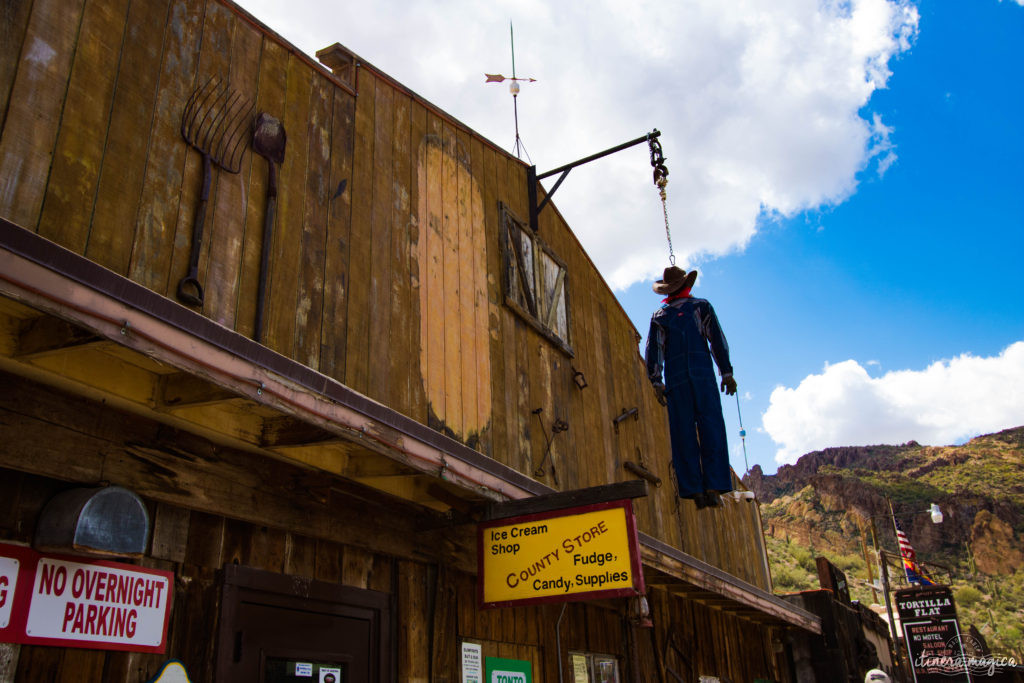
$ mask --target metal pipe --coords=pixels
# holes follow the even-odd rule
[[[893,668],[894,666],[894,677],[901,681],[903,680],[902,673],[902,668],[900,662],[900,649],[898,635],[895,628],[895,623],[889,593],[890,589],[888,577],[887,563],[885,551],[879,547],[878,552],[881,565],[880,570],[885,603],[889,624],[890,634],[892,638],[894,651],[889,654],[894,654]]]
[[[563,603],[559,618],[556,622],[556,648],[558,660],[558,675],[559,683],[563,683],[563,667],[561,646],[560,633],[560,627],[562,619],[564,616],[566,609],[568,603]]]
[[[860,527],[863,554],[867,570],[868,578],[872,593],[873,602],[877,604],[878,600],[877,591],[874,583],[874,579],[867,547],[865,530],[862,523]]]
[[[656,138],[660,136],[661,132],[656,129],[650,133],[630,141],[597,153],[554,169],[536,176],[537,181],[545,178],[571,169],[589,162]]]
[[[902,667],[900,666],[901,650],[898,631],[896,631],[890,603],[887,560],[884,550],[879,547],[879,551],[882,562],[882,572],[883,586],[885,593],[886,606],[891,626],[890,630],[893,636],[893,644],[895,652],[895,662],[898,673],[896,677],[901,681],[903,680],[902,671]],[[897,529],[895,515],[891,501],[887,495],[886,500],[889,509],[890,517],[894,533],[898,541]],[[873,533],[875,533],[874,522],[872,519],[872,525]],[[909,642],[908,644],[908,663],[909,661]]]
[[[652,132],[630,141],[570,163],[539,175],[537,175],[535,166],[529,166],[527,174],[527,184],[530,228],[536,233],[539,229],[539,213],[553,196],[555,192],[570,170],[576,167],[644,142],[658,138],[662,133],[655,128]],[[543,201],[538,206],[537,197],[537,187],[539,180],[561,173],[562,175],[554,186],[546,195]]]

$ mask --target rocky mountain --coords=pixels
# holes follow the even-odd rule
[[[846,572],[857,595],[869,602],[875,599],[868,588],[866,559],[872,559],[873,538],[886,551],[898,557],[889,504],[921,559],[939,581],[966,590],[961,621],[976,623],[989,640],[1012,652],[1024,652],[1024,479],[1024,426],[976,438],[960,446],[930,447],[911,442],[900,445],[831,448],[803,455],[794,465],[781,466],[775,475],[766,475],[756,464],[744,479],[760,503],[777,592],[817,587],[813,557],[824,554]],[[932,503],[940,505],[943,523],[934,525],[928,512]]]

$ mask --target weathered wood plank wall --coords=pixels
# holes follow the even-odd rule
[[[0,373],[0,430],[0,539],[30,543],[42,507],[57,493],[75,485],[93,485],[100,480],[131,487],[145,499],[153,522],[151,549],[140,564],[175,572],[175,594],[166,654],[155,655],[29,646],[20,646],[15,680],[26,683],[55,681],[102,681],[132,683],[149,680],[169,657],[182,660],[194,681],[213,681],[221,588],[218,570],[228,563],[391,594],[396,628],[397,680],[460,681],[459,654],[461,641],[481,643],[483,655],[531,661],[536,682],[557,681],[557,642],[560,637],[564,665],[573,650],[618,657],[623,680],[633,680],[628,667],[636,667],[639,681],[676,680],[660,671],[662,662],[689,681],[704,673],[743,682],[761,678],[784,680],[781,658],[772,651],[771,630],[656,587],[649,592],[654,629],[638,629],[625,623],[622,602],[568,604],[558,633],[561,604],[492,610],[478,610],[471,525],[423,532],[411,514],[376,496],[354,501],[337,481],[318,473],[219,447],[207,441],[11,375]]]
[[[165,655],[28,646],[19,647],[15,680],[26,683],[54,681],[128,683],[150,680],[170,657],[181,660],[195,682],[212,682],[217,654],[216,630],[220,601],[219,569],[229,563],[391,594],[397,623],[396,681],[420,680],[453,683],[461,680],[459,653],[462,641],[481,644],[483,656],[530,661],[536,683],[558,681],[558,639],[566,677],[571,677],[570,650],[608,655],[618,659],[622,680],[631,680],[634,666],[639,680],[695,680],[702,674],[738,681],[785,678],[784,662],[772,651],[771,632],[723,612],[675,597],[660,588],[650,594],[654,629],[631,627],[616,606],[579,603],[567,605],[558,631],[561,605],[478,611],[474,576],[440,565],[396,558],[353,546],[169,505],[149,503],[156,527],[152,552],[140,564],[173,572],[177,580]],[[35,516],[50,497],[67,486],[64,482],[0,469],[0,493],[13,523],[1,529],[7,539],[29,541]]]
[[[188,264],[202,174],[201,156],[185,144],[180,131],[183,108],[191,93],[215,77],[284,122],[288,137],[281,168],[263,337],[268,347],[308,365],[533,477],[551,445],[541,480],[561,490],[632,479],[622,463],[643,461],[665,484],[637,506],[641,529],[761,587],[769,585],[758,547],[754,506],[741,503],[703,512],[675,498],[665,416],[645,378],[633,326],[553,205],[541,214],[539,237],[567,266],[570,357],[504,303],[500,202],[521,219],[527,218],[526,166],[367,65],[357,69],[357,94],[222,0],[39,0],[10,4],[3,15],[11,39],[0,46],[0,214],[172,299]],[[268,163],[249,149],[237,174],[214,170],[198,275],[206,289],[202,314],[244,335],[253,335],[267,184]],[[584,372],[590,386],[580,391],[571,380],[574,368]],[[613,418],[634,407],[639,412],[614,428]],[[568,422],[568,431],[552,434],[554,420]]]

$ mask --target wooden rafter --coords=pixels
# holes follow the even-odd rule
[[[18,350],[17,354],[20,358],[27,359],[47,353],[58,353],[68,349],[102,341],[101,336],[70,323],[51,316],[39,315],[22,320],[21,330],[18,336]]]
[[[186,373],[174,373],[160,378],[158,387],[157,404],[166,408],[202,405],[206,405],[239,398],[236,393],[213,384],[205,379]]]
[[[380,424],[370,440],[363,434],[338,428],[331,430],[280,412],[198,374],[178,371],[80,326],[0,296],[0,368],[94,399],[99,399],[239,449],[250,450],[333,475],[440,512],[452,509],[465,513],[482,503],[479,493],[449,485],[393,456],[386,444],[401,442],[402,435]],[[164,456],[140,446],[132,457],[154,461]]]

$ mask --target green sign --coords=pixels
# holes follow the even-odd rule
[[[532,683],[531,665],[529,661],[505,659],[493,657],[485,657],[486,683]]]

